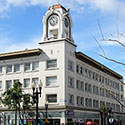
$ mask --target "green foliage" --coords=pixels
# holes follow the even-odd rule
[[[10,109],[12,109],[16,111],[17,110],[19,111],[20,117],[21,119],[21,113],[20,115],[21,108],[22,110],[25,114],[25,111],[30,109],[32,106],[33,104],[34,106],[34,100],[31,94],[27,94],[23,92],[22,88],[22,84],[19,82],[16,83],[14,83],[13,88],[11,88],[7,90],[3,93],[2,94],[0,98],[1,101],[4,105],[5,106],[9,108]]]

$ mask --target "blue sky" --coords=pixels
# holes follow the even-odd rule
[[[125,9],[125,0],[60,0],[60,2],[65,8],[70,8],[70,12],[73,20],[73,37],[76,45],[78,45],[77,51],[81,51],[96,60],[112,69],[121,74],[125,77],[125,67],[106,60],[100,57],[99,54],[102,53],[98,45],[94,39],[95,36],[102,46],[105,51],[107,56],[115,59],[125,63],[125,49],[118,44],[110,42],[101,41],[101,36],[97,20],[99,20],[102,28],[103,33],[106,38],[111,38],[111,34],[113,34],[113,38],[116,38],[117,33],[116,24],[118,25],[119,32],[124,34],[125,20],[125,15],[124,17]],[[38,42],[42,39],[43,29],[42,21],[43,17],[50,6],[57,3],[57,0],[0,0],[0,53],[9,52],[27,49],[35,48],[39,48]],[[124,44],[124,38],[120,39]]]

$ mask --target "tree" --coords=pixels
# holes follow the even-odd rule
[[[5,91],[0,98],[1,101],[4,105],[5,106],[9,108],[10,109],[15,110],[15,124],[17,124],[17,110],[19,113],[19,117],[23,125],[24,121],[23,123],[24,119],[23,121],[24,117],[24,115],[23,113],[23,118],[21,114],[21,109],[24,114],[27,109],[28,111],[34,103],[34,101],[31,94],[25,94],[22,90],[22,84],[20,82],[14,83],[13,88],[11,88]]]

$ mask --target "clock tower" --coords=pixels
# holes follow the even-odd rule
[[[58,4],[56,5],[54,5],[50,7],[43,19],[43,37],[42,39],[44,42],[53,40],[62,39],[64,38],[70,40],[68,41],[73,42],[72,33],[72,20],[69,12],[69,8],[68,10],[63,7],[62,5]]]

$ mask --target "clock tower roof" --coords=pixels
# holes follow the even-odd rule
[[[52,6],[51,7],[50,5],[49,10],[54,9],[58,9],[62,8],[63,10],[67,11],[66,8],[64,8],[61,4],[57,4]]]

